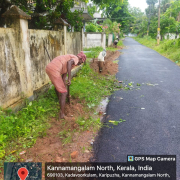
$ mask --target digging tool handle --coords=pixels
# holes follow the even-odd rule
[[[67,93],[68,98],[68,100],[67,98],[69,105],[70,103],[70,85],[67,85],[68,91],[68,95]]]

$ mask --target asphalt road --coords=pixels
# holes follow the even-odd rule
[[[111,128],[103,127],[95,143],[96,155],[96,162],[127,162],[127,155],[177,155],[177,179],[180,180],[180,68],[175,63],[164,57],[155,51],[148,48],[142,45],[131,38],[127,38],[123,41],[126,48],[122,50],[123,54],[119,58],[119,71],[116,76],[119,81],[123,81],[123,84],[129,87],[128,83],[131,83],[133,86],[131,90],[121,90],[117,91],[110,97],[110,101],[107,107],[107,113],[105,121],[114,120],[118,121],[120,118],[127,121]],[[137,83],[141,85],[137,87]]]

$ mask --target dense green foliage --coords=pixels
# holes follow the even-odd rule
[[[86,48],[82,49],[85,51],[89,51],[85,53],[87,58],[95,58],[93,57],[97,58],[100,52],[104,50],[103,49],[102,47],[97,47],[93,48]]]
[[[1,16],[11,5],[15,5],[17,6],[32,17],[31,21],[29,23],[29,28],[32,29],[53,29],[54,25],[54,22],[60,17],[64,18],[70,25],[75,27],[75,31],[80,31],[83,25],[81,15],[82,11],[78,11],[72,12],[71,13],[70,8],[74,7],[75,3],[79,4],[80,3],[74,0],[36,0],[30,1],[24,0],[18,1],[20,0],[0,0],[0,22],[0,27],[4,25],[5,23],[4,18],[1,17]],[[119,1],[113,0],[95,0],[91,1],[94,3],[93,7],[88,7],[88,11],[92,16],[96,9],[96,5],[97,5],[102,8],[108,7],[109,5],[112,1],[117,4],[122,4],[123,0],[117,0]],[[80,1],[88,3],[88,0],[82,0]]]
[[[79,15],[81,14],[81,11],[79,11],[71,12],[70,10],[74,5],[74,0],[38,0],[30,1],[24,0],[18,1],[20,0],[13,0],[9,1],[8,2],[10,3],[5,6],[2,5],[7,1],[8,0],[0,0],[3,2],[0,2],[0,7],[2,7],[2,6],[4,7],[0,10],[0,16],[12,5],[16,5],[17,6],[25,12],[30,15],[31,15],[31,19],[29,22],[29,28],[32,29],[52,29],[54,26],[54,22],[60,17],[61,17],[66,20],[70,25],[75,27],[75,31],[80,31],[82,26],[83,26],[82,19]],[[1,26],[5,23],[3,21],[4,19],[0,17],[0,26]]]
[[[102,25],[101,27],[98,23],[97,25],[97,21],[96,20],[92,22],[87,24],[86,27],[86,32],[102,32],[103,30]]]
[[[119,23],[120,32],[129,33],[135,33],[140,35],[138,36],[143,36],[147,34],[156,39],[157,32],[158,16],[158,0],[146,0],[148,7],[144,13],[138,8],[131,8],[129,5],[128,0],[117,0],[93,0],[90,7],[88,5],[88,12],[92,15],[97,11],[102,10],[102,15],[106,15],[112,23]],[[54,22],[60,17],[66,19],[68,23],[75,27],[75,31],[80,31],[83,25],[82,20],[80,16],[81,12],[79,11],[71,12],[70,9],[77,2],[73,0],[52,0],[54,1],[46,0],[34,0],[32,4],[31,1],[24,0],[20,1],[16,0],[0,0],[0,15],[6,11],[10,5],[15,4],[27,13],[31,15],[32,19],[29,24],[29,27],[35,29],[52,29],[54,26]],[[161,0],[160,6],[161,16],[161,36],[168,32],[178,34],[180,30],[180,0]],[[102,32],[102,29],[99,25],[92,23],[87,26],[87,31],[92,32]],[[111,28],[107,22],[104,27],[108,24],[109,32],[113,33]],[[0,20],[0,27],[4,23],[2,17]],[[81,0],[87,3],[89,0]],[[103,30],[107,31],[105,27]]]
[[[153,38],[155,39],[157,35],[158,19],[158,5],[157,0],[147,0],[148,5],[149,5],[147,9],[146,10],[146,16],[142,14],[139,12],[137,17],[137,13],[136,16],[132,10],[131,14],[135,17],[136,17],[134,22],[133,23],[132,29],[131,31],[132,33],[136,33],[141,37],[148,34],[149,35]],[[162,39],[166,32],[167,33],[174,33],[178,34],[180,31],[180,0],[173,0],[175,1],[167,0],[161,0],[160,7],[160,13],[161,11],[160,21],[161,33]]]
[[[116,22],[117,21],[111,21],[110,19],[106,19],[103,23],[102,27],[105,33],[107,34],[111,33],[115,34],[119,34],[120,32],[121,24]]]
[[[97,6],[93,4],[89,5],[88,5],[87,9],[88,7],[88,12],[93,18],[93,14],[97,11]]]
[[[126,33],[127,32],[129,32],[129,25],[131,22],[133,18],[131,14],[129,13],[128,6],[128,0],[124,0],[123,3],[116,3],[113,1],[110,2],[108,6],[104,9],[103,10],[104,15],[108,16],[106,17],[108,18],[113,22],[121,23],[119,24],[122,26],[119,26],[120,30]]]

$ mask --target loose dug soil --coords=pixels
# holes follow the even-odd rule
[[[85,162],[89,161],[89,160],[92,155],[92,145],[94,140],[95,134],[92,129],[87,130],[83,132],[78,132],[79,128],[78,124],[74,121],[76,121],[80,115],[81,116],[87,117],[86,113],[83,109],[83,102],[77,99],[71,99],[71,103],[70,105],[66,103],[65,110],[66,117],[65,120],[59,120],[58,122],[56,118],[50,118],[50,123],[51,127],[46,131],[46,136],[42,138],[38,138],[35,144],[32,148],[21,150],[26,152],[19,157],[18,162],[43,162],[43,180],[45,177],[45,172],[44,170],[45,162]],[[67,144],[63,145],[62,139],[59,134],[61,132],[65,130],[67,131],[74,131],[71,142]],[[0,179],[3,179],[3,173],[0,175]],[[68,133],[64,136],[68,137]]]
[[[103,68],[101,74],[104,75],[115,75],[118,71],[118,64],[113,62],[115,60],[120,56],[120,52],[118,51],[107,51],[106,53],[105,62],[103,66]],[[95,72],[99,72],[98,59],[96,58],[94,59],[93,59],[90,65],[90,66]]]

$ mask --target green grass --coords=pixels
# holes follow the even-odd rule
[[[96,118],[89,117],[85,119],[84,117],[79,117],[76,121],[77,125],[78,124],[80,128],[80,130],[85,131],[91,128],[92,127],[94,128],[94,132],[95,131],[100,128],[102,124],[101,125],[100,118],[94,119]]]
[[[86,62],[89,63],[90,62],[92,58],[86,58]]]
[[[1,162],[0,167],[2,167],[2,161],[16,161],[15,155],[18,156],[20,151],[27,148],[32,147],[35,143],[38,137],[42,137],[46,136],[46,131],[50,126],[48,120],[51,117],[57,117],[59,110],[59,104],[53,86],[49,91],[40,97],[36,100],[32,102],[26,101],[27,106],[20,111],[15,114],[10,110],[0,110],[0,156]],[[72,79],[72,83],[70,88],[71,96],[75,98],[78,98],[84,102],[85,100],[85,104],[83,104],[87,111],[87,113],[92,113],[95,108],[99,103],[101,101],[102,97],[110,95],[113,91],[120,87],[119,86],[117,80],[115,80],[115,76],[110,76],[104,77],[94,72],[87,63],[78,73],[76,77]],[[100,121],[99,119],[93,119],[90,115],[88,118],[80,117],[76,122],[79,126],[81,130],[85,130],[91,127],[99,127]],[[65,144],[71,141],[71,136],[65,136],[69,133],[71,134],[74,132],[70,130],[70,131],[58,134],[63,138],[63,143]],[[64,126],[68,126],[65,123]],[[83,125],[83,120],[85,122]]]
[[[143,37],[145,38],[141,38],[135,37],[134,39],[138,41],[140,43],[156,51],[166,57],[170,59],[176,63],[176,64],[180,65],[180,39],[168,40],[166,40],[160,41],[160,45],[157,45],[157,41],[148,36]]]
[[[12,151],[16,150],[20,148],[27,148],[32,146],[36,141],[37,137],[42,137],[46,135],[46,130],[49,126],[48,121],[48,117],[54,117],[58,114],[58,109],[56,108],[58,103],[54,90],[50,89],[46,94],[42,96],[37,100],[30,102],[26,101],[27,106],[20,111],[15,114],[10,110],[1,110],[0,113],[0,159],[3,158],[7,159],[8,157],[12,152]]]
[[[113,51],[117,51],[119,49],[117,48],[111,47],[107,47],[106,50]]]
[[[117,45],[118,46],[124,46],[123,43],[122,39],[121,41],[120,39]]]
[[[99,75],[92,70],[89,65],[90,64],[86,64],[83,68],[78,74],[76,78],[75,76],[72,80],[71,91],[71,96],[74,97],[78,97],[82,100],[85,100],[89,108],[96,106],[100,101],[102,97],[102,96],[106,96],[110,95],[112,91],[114,91],[116,87],[114,83],[116,81],[114,76],[110,76],[106,77]]]
[[[92,48],[84,48],[83,51],[89,51],[91,52],[87,52],[85,53],[87,58],[95,58],[93,57],[97,58],[100,52],[104,50],[103,49],[102,47],[94,47]],[[115,51],[119,50],[118,49],[118,48],[111,47],[107,47],[106,50]],[[124,44],[123,46],[123,41],[121,40],[120,39],[117,45],[120,46],[122,46],[123,48]]]
[[[133,38],[140,43],[150,48],[152,48],[156,46],[157,45],[157,41],[154,39],[153,39],[149,36],[144,36],[144,38],[134,37]]]
[[[85,53],[87,58],[95,58],[93,57],[97,58],[99,54],[103,49],[102,47],[94,47],[92,48],[84,48],[83,51],[91,51],[86,53]]]
[[[99,52],[103,50],[103,48],[101,47],[94,47],[90,48],[84,48],[83,51],[99,51]]]

